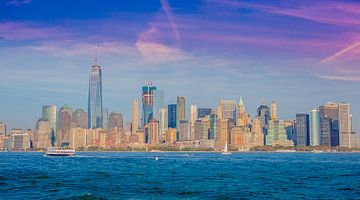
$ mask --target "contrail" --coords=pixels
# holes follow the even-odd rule
[[[360,47],[360,42],[355,42],[357,43],[352,44],[330,56],[320,61],[322,62],[319,63],[327,63],[332,61],[346,53],[358,47],[359,45]]]
[[[173,20],[173,15],[169,4],[167,0],[160,0],[162,8],[164,11],[171,25],[173,32],[174,32],[177,45],[181,44],[180,43],[180,35],[176,25]]]

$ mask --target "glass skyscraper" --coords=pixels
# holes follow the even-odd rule
[[[156,90],[154,91],[153,92],[153,118],[158,121],[159,121],[160,117],[159,115],[160,113],[160,109],[165,108],[164,97],[164,91],[162,90]]]
[[[201,118],[211,115],[212,109],[210,108],[198,108],[197,111],[198,116],[196,117]]]
[[[295,126],[296,128],[294,141],[295,145],[300,146],[308,146],[309,144],[309,122],[309,115],[307,114],[297,114],[296,117],[296,124]]]
[[[143,128],[149,123],[152,118],[153,120],[153,105],[154,103],[153,94],[156,89],[157,88],[150,83],[146,86],[143,86],[142,89],[142,128]]]
[[[54,130],[55,132],[56,130],[57,124],[56,126],[57,118],[57,110],[56,105],[49,105],[47,106],[43,106],[42,109],[42,118],[46,119],[48,120],[50,124],[50,128]]]
[[[103,118],[102,97],[102,72],[100,66],[95,63],[96,64],[92,66],[90,70],[89,83],[88,104],[88,128],[102,128],[103,126]]]
[[[171,128],[176,128],[176,124],[177,112],[177,105],[175,104],[169,104],[168,107],[168,127]]]
[[[218,116],[214,113],[213,112],[210,116],[210,130],[209,139],[215,139],[217,136],[217,128]]]

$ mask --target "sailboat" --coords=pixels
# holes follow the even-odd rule
[[[222,153],[224,155],[230,155],[233,154],[229,151],[228,150],[228,146],[227,141],[224,148],[224,149]]]

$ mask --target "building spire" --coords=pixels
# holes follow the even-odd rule
[[[240,96],[239,105],[243,106],[244,105],[242,96]]]
[[[98,46],[96,42],[95,49],[95,64],[97,67],[98,63]]]

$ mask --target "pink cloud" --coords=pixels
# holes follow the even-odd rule
[[[360,5],[356,3],[353,3],[341,1],[313,1],[309,2],[305,1],[299,1],[293,4],[292,8],[269,5],[262,3],[261,4],[241,2],[240,1],[222,0],[214,0],[213,2],[237,8],[250,8],[260,10],[266,12],[284,15],[296,17],[322,23],[340,25],[360,25]]]
[[[40,39],[63,38],[67,37],[71,34],[63,28],[57,27],[45,26],[38,24],[27,22],[3,22],[5,23],[0,23],[0,35],[3,39],[8,40],[36,40]]]
[[[355,42],[336,52],[332,55],[323,59],[320,63],[322,64],[329,63],[335,61],[340,58],[347,54],[352,53],[350,52],[354,51],[358,50],[358,53],[353,56],[356,58],[358,58],[360,54],[359,55],[360,45],[360,41],[356,42]]]

